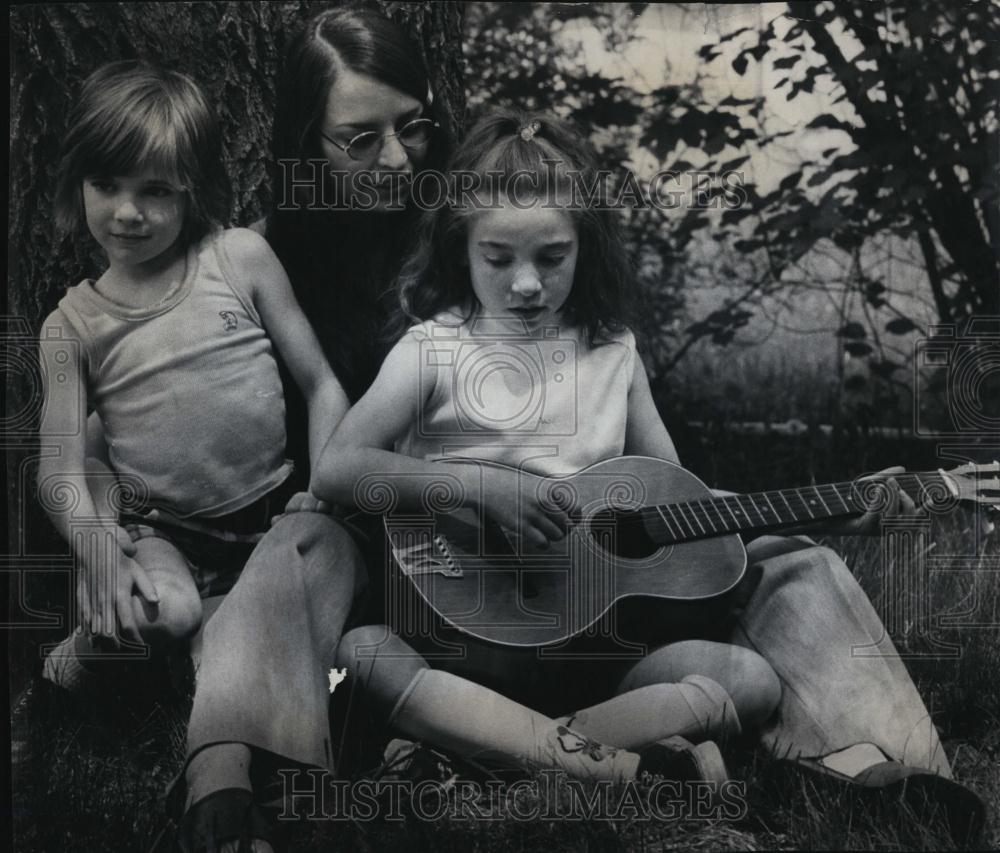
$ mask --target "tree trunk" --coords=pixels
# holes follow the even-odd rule
[[[66,549],[48,525],[34,497],[34,461],[42,450],[36,433],[41,401],[36,342],[42,321],[70,285],[98,272],[99,257],[81,241],[55,235],[52,207],[56,161],[67,114],[84,78],[106,61],[139,57],[189,73],[203,86],[220,114],[235,199],[234,223],[247,223],[260,217],[269,200],[265,177],[276,78],[286,42],[299,23],[332,3],[278,2],[274,3],[216,2],[182,3],[49,4],[13,6],[10,16],[11,68],[8,297],[3,341],[6,389],[5,410],[8,530],[14,569],[26,554],[44,570],[46,554],[66,554]],[[460,70],[463,9],[459,2],[383,3],[377,5],[409,31],[422,47],[432,78],[455,131],[460,130],[465,102]],[[69,586],[64,572],[40,572],[29,580],[28,598],[43,611],[63,605]],[[13,668],[20,676],[27,666],[26,649],[12,648]],[[25,622],[25,603],[13,603],[12,622]],[[43,639],[36,630],[16,634],[31,644]],[[12,585],[23,579],[12,575]]]

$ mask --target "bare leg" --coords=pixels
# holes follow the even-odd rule
[[[147,571],[159,597],[159,603],[153,606],[137,595],[132,596],[133,610],[139,632],[143,640],[155,651],[164,651],[189,640],[199,629],[202,619],[201,600],[187,562],[182,553],[167,540],[157,537],[149,537],[136,542],[136,561]]]
[[[650,685],[679,682],[688,675],[704,676],[718,684],[731,699],[743,730],[751,730],[763,724],[777,708],[781,695],[781,685],[773,669],[760,655],[744,647],[701,640],[690,640],[670,644],[656,649],[629,669],[619,686],[619,693]]]
[[[142,641],[153,651],[163,652],[189,640],[200,627],[202,616],[201,601],[186,560],[180,551],[167,540],[156,537],[148,537],[135,543],[135,560],[146,570],[159,596],[158,604],[152,605],[136,594],[132,596],[133,615]],[[49,653],[43,668],[44,677],[56,684],[70,690],[93,686],[96,670],[121,662],[123,650],[115,646],[91,642],[91,638],[84,634],[73,634]]]

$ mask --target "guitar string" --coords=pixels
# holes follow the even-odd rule
[[[707,525],[713,534],[765,528],[777,524],[791,524],[822,517],[831,517],[864,513],[864,509],[855,503],[855,491],[859,485],[855,480],[836,483],[735,495],[641,508],[623,515],[618,523],[623,524],[626,528],[659,520],[673,540],[678,541],[699,537],[708,533]],[[934,486],[942,481],[940,475],[928,472],[914,473],[895,475],[897,482],[905,492],[926,495],[929,487],[921,478],[932,478]],[[787,518],[773,506],[772,497],[783,501],[789,509]],[[719,508],[721,504],[734,519],[735,528],[727,523]],[[761,522],[753,522],[745,507],[749,506],[760,516]],[[803,509],[796,513],[788,498],[798,499]],[[729,503],[734,502],[746,521],[740,522]],[[674,519],[674,525],[668,522],[662,509],[667,509]],[[678,513],[691,534],[684,534],[684,527],[677,520]],[[761,509],[765,502],[773,517],[766,516]],[[710,517],[710,510],[714,511],[722,527]],[[689,515],[698,526],[700,533],[689,520]],[[816,498],[806,497],[811,491]],[[843,508],[836,507],[838,501]]]

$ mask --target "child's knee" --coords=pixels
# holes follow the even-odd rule
[[[733,674],[729,690],[744,729],[752,729],[764,723],[778,707],[781,696],[781,683],[771,665],[757,653],[741,647],[733,647],[737,657],[734,661]]]
[[[200,628],[203,615],[201,600],[194,585],[175,583],[172,578],[157,577],[152,573],[159,601],[155,604],[150,603],[140,596],[133,595],[133,605],[140,634],[146,643],[156,649],[164,649],[189,640]]]
[[[369,625],[352,629],[343,636],[337,655],[337,667],[347,667],[349,677],[366,692],[374,707],[387,711],[392,708],[409,686],[415,676],[428,665],[422,656],[384,625]]]
[[[366,660],[370,661],[383,654],[399,652],[399,645],[405,645],[387,625],[376,624],[356,627],[346,632],[341,639],[336,655],[337,667],[355,667]]]

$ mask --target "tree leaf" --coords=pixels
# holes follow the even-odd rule
[[[885,330],[893,334],[900,335],[905,334],[918,329],[918,326],[908,318],[904,317],[898,317],[886,323]]]
[[[727,141],[724,134],[719,133],[709,138],[703,146],[704,153],[710,156],[718,155],[725,147]]]
[[[885,302],[881,295],[886,289],[884,285],[878,281],[871,281],[866,284],[865,289],[865,298],[873,307],[878,308],[883,306]]]
[[[750,27],[743,27],[725,35],[720,38],[719,42],[723,43],[732,39],[741,34],[750,30]]]
[[[724,211],[720,220],[722,225],[731,225],[739,222],[751,213],[747,207],[739,206]]]
[[[807,186],[816,186],[825,182],[830,178],[835,170],[828,169],[822,169],[814,172],[807,182]]]
[[[819,115],[806,125],[806,129],[817,129],[821,128],[841,130],[849,132],[854,128],[850,125],[828,113],[824,113]]]
[[[778,59],[773,62],[773,67],[776,69],[788,69],[795,65],[802,58],[800,54],[796,54],[789,57],[783,57]]]
[[[896,363],[889,360],[877,360],[873,359],[869,361],[869,368],[875,374],[883,378],[889,378],[895,372],[902,369],[902,365]]]
[[[835,334],[839,337],[855,340],[864,340],[867,336],[866,328],[860,323],[854,321],[850,321],[841,327]]]
[[[778,187],[779,193],[784,192],[796,186],[801,176],[801,171],[797,171],[782,179]]]

